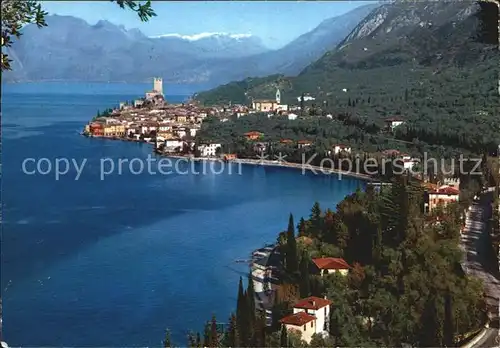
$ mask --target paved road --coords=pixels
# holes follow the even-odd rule
[[[472,205],[470,210],[467,215],[466,226],[461,238],[462,247],[465,251],[465,259],[463,265],[467,273],[477,277],[483,281],[485,288],[486,296],[486,300],[490,314],[495,324],[488,331],[485,337],[473,347],[496,347],[500,346],[498,342],[499,332],[498,327],[500,288],[500,276],[495,266],[491,261],[491,254],[487,226],[487,222],[491,216],[491,211],[492,193],[489,192],[482,195],[479,202]]]

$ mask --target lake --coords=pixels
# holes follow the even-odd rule
[[[100,179],[101,159],[146,159],[151,153],[151,145],[87,138],[77,134],[96,112],[140,96],[148,89],[145,85],[54,84],[3,85],[2,151],[3,257],[2,273],[3,301],[3,339],[11,346],[160,346],[166,327],[171,330],[174,342],[185,346],[187,331],[200,329],[213,313],[224,323],[235,308],[238,278],[249,271],[246,267],[233,261],[247,257],[252,250],[275,240],[279,232],[286,229],[289,213],[293,213],[296,221],[302,216],[307,216],[314,202],[318,201],[324,209],[333,208],[345,196],[364,184],[356,179],[312,174],[293,169],[244,165],[241,171],[199,174],[133,174],[129,169]],[[31,159],[29,171],[42,157],[47,164],[63,158],[86,163],[77,181],[75,167],[56,180],[53,173],[27,175],[22,170],[25,159]],[[174,103],[183,100],[183,95],[171,95],[166,99]],[[165,89],[175,94],[175,87]]]

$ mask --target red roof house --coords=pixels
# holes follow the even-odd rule
[[[347,274],[347,273],[351,267],[344,259],[340,258],[327,257],[325,258],[313,258],[312,260],[315,265],[322,275],[325,274],[329,274],[333,273],[338,272],[342,274]]]

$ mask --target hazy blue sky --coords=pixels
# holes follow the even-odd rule
[[[117,5],[107,1],[44,1],[43,5],[50,14],[73,15],[84,19],[94,25],[99,19],[105,19],[113,23],[124,25],[127,29],[138,28],[147,36],[176,33],[183,35],[191,35],[206,32],[223,32],[231,34],[252,34],[260,37],[268,47],[275,48],[282,46],[302,34],[312,29],[325,19],[338,16],[371,1],[236,1],[153,1],[154,8],[158,16],[147,23],[143,23],[130,11],[121,10]]]

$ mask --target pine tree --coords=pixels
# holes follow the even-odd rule
[[[298,271],[298,267],[297,246],[295,236],[295,227],[292,213],[289,217],[289,222],[287,232],[287,239],[286,258],[286,262],[287,270],[290,274],[294,274]]]
[[[310,218],[313,229],[313,235],[315,236],[319,236],[321,235],[322,221],[321,215],[322,213],[321,208],[318,202],[315,202],[311,210],[311,214]]]
[[[298,235],[301,236],[305,236],[307,233],[306,228],[307,226],[305,221],[303,217],[302,216],[297,227],[298,229]]]
[[[280,347],[285,348],[289,346],[288,341],[287,329],[286,328],[284,324],[281,329],[280,346]]]

